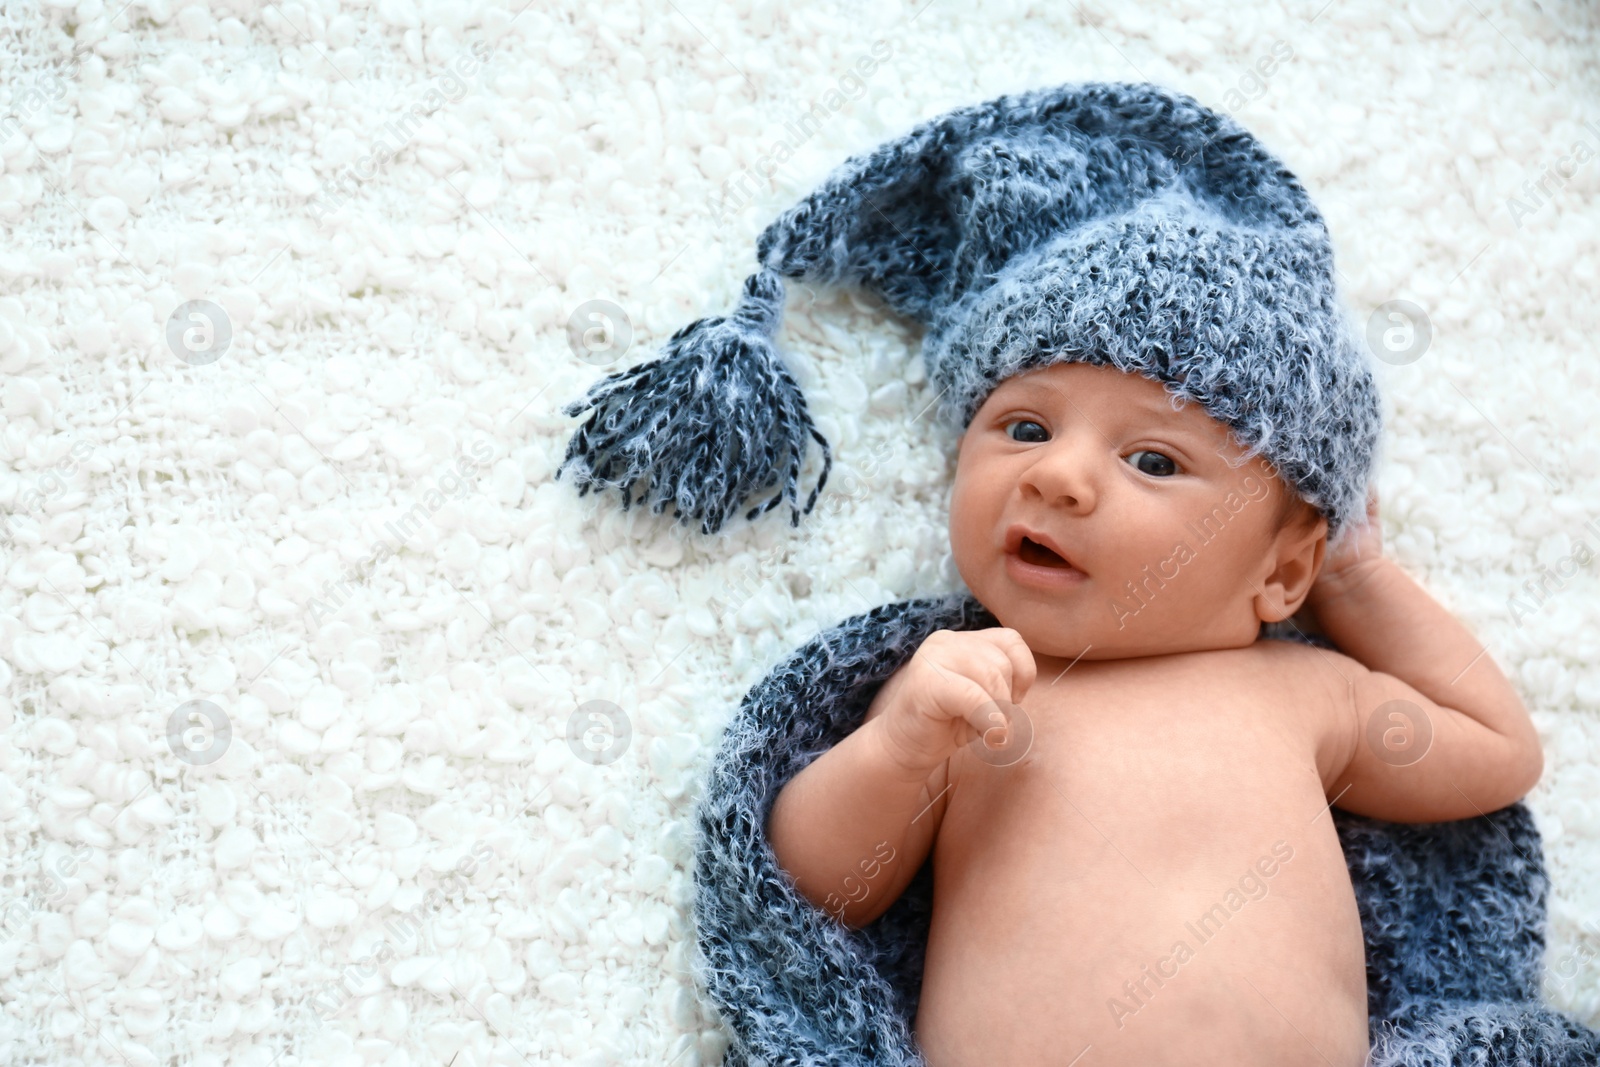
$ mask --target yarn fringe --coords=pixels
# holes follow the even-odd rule
[[[812,510],[831,469],[831,448],[812,422],[803,394],[772,343],[784,303],[782,277],[767,268],[746,278],[743,297],[733,314],[696,320],[670,337],[659,358],[603,378],[562,410],[571,417],[593,408],[592,416],[574,433],[556,479],[570,467],[580,495],[614,488],[622,494],[624,511],[636,503],[648,503],[657,515],[671,502],[679,521],[699,521],[702,533],[714,534],[753,496],[781,485],[781,492],[746,513],[748,520],[787,501],[791,508],[791,527]],[[801,470],[812,438],[822,447],[824,467],[802,510],[797,500]]]

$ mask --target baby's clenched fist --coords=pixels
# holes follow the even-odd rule
[[[989,745],[1001,745],[1007,741],[1008,709],[1020,704],[1036,678],[1037,668],[1032,653],[1016,629],[1000,627],[965,631],[937,630],[924,640],[913,657],[888,680],[875,703],[883,705],[880,730],[887,756],[910,776],[926,776],[960,747],[983,735]]]

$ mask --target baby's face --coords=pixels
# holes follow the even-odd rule
[[[975,415],[961,441],[951,503],[950,532],[954,562],[971,592],[1005,626],[1018,630],[1038,657],[1106,659],[1247,646],[1257,639],[1260,622],[1285,618],[1298,607],[1322,563],[1326,519],[1276,529],[1289,489],[1259,456],[1245,463],[1225,427],[1192,402],[1176,412],[1162,383],[1104,366],[1065,362],[1011,377],[998,386]],[[1017,537],[1021,526],[1056,546],[1071,565]]]

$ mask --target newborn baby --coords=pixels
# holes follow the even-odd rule
[[[1526,709],[1481,644],[1381,551],[1374,499],[1365,525],[1335,554],[1327,554],[1327,521],[1258,456],[1247,461],[1225,427],[1191,403],[1175,411],[1162,383],[1099,364],[1059,363],[1006,378],[988,397],[962,436],[949,520],[952,552],[965,584],[1003,627],[932,634],[879,691],[860,727],[793,777],[777,796],[766,828],[776,857],[803,896],[856,928],[883,914],[932,852],[935,898],[915,1033],[930,1067],[1184,1063],[1361,1065],[1369,1048],[1363,938],[1348,870],[1327,807],[1408,823],[1464,819],[1520,799],[1541,775],[1543,754]],[[1288,619],[1305,606],[1342,652],[1259,637],[1261,623]]]
[[[1328,228],[1302,183],[1236,120],[1158,84],[1090,82],[1043,88],[952,110],[849,160],[763,230],[737,306],[678,329],[658,359],[608,375],[565,412],[592,410],[562,461],[581,491],[610,490],[713,532],[787,502],[798,526],[800,475],[812,440],[824,460],[805,512],[825,485],[832,454],[775,342],[788,280],[863,287],[924,330],[920,354],[944,423],[962,433],[949,525],[954,558],[969,590],[1000,626],[933,632],[861,709],[773,704],[847,685],[822,647],[753,691],[725,736],[719,761],[751,770],[750,747],[771,744],[783,779],[752,773],[738,790],[714,771],[696,872],[719,1005],[738,1020],[739,1062],[900,1063],[894,1006],[862,1004],[856,989],[816,990],[831,974],[819,960],[863,962],[865,938],[814,943],[818,908],[857,928],[884,914],[931,855],[934,899],[914,1032],[931,1067],[985,1064],[1361,1064],[1368,1042],[1362,925],[1329,805],[1390,821],[1456,821],[1510,805],[1539,778],[1543,758],[1527,713],[1482,646],[1381,552],[1370,485],[1382,424],[1375,370],[1345,319]],[[1303,610],[1343,653],[1260,633]],[[755,868],[763,885],[712,885]],[[794,883],[774,890],[773,858]]]

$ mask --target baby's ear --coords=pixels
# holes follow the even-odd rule
[[[1302,515],[1294,515],[1278,529],[1269,553],[1272,568],[1254,599],[1257,615],[1263,622],[1278,622],[1293,615],[1306,600],[1323,566],[1327,548],[1327,519],[1318,512],[1310,522]]]

